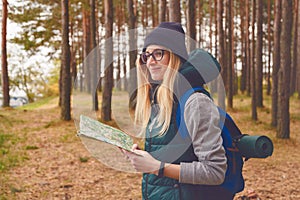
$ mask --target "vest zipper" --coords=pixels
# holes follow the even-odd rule
[[[146,181],[145,179],[146,183],[145,188],[145,195],[146,193],[145,197],[146,195],[145,200],[148,200],[148,180],[149,174],[146,174]]]
[[[145,183],[146,181],[145,190],[146,196],[146,200],[148,200],[148,184],[149,174],[146,174],[146,178]],[[152,127],[150,131],[149,129],[149,152],[151,152],[151,147],[152,143],[151,145],[152,141],[151,135]]]

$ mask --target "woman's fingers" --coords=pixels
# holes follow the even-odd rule
[[[132,151],[139,150],[140,149],[137,144],[133,144],[132,149]]]

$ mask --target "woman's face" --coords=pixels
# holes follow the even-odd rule
[[[145,57],[147,58],[146,65],[150,73],[152,79],[156,81],[160,81],[163,80],[165,72],[166,72],[168,65],[170,57],[170,52],[166,50],[164,50],[165,48],[161,46],[157,45],[149,45],[145,51],[146,55]]]

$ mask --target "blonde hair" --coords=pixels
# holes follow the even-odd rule
[[[170,57],[167,70],[164,75],[164,78],[162,82],[157,91],[157,102],[159,106],[159,111],[157,119],[158,119],[158,127],[162,127],[158,135],[163,135],[168,129],[171,121],[173,104],[173,87],[175,78],[181,63],[180,58],[171,52],[170,53]],[[144,134],[151,115],[151,104],[149,96],[149,92],[151,87],[149,80],[150,76],[149,72],[145,64],[141,64],[139,58],[138,58],[136,62],[137,68],[137,79],[138,83],[137,98],[137,102],[135,112],[135,124],[141,125],[141,134]]]

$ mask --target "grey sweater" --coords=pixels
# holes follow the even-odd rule
[[[195,93],[190,96],[185,105],[184,114],[185,122],[191,138],[195,154],[198,158],[198,160],[191,163],[180,163],[180,176],[179,181],[182,183],[198,184],[213,185],[220,185],[224,180],[227,166],[226,161],[225,151],[222,145],[221,129],[219,127],[219,113],[217,107],[207,95],[200,93]]]

